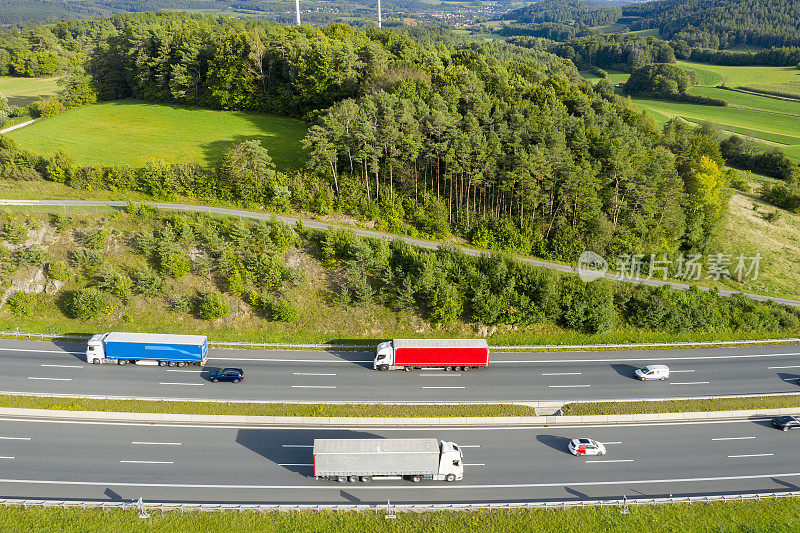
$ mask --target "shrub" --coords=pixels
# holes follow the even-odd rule
[[[92,251],[82,250],[77,250],[69,254],[69,261],[71,265],[77,268],[87,268],[102,266],[103,260],[99,253]]]
[[[59,233],[63,233],[73,225],[74,221],[71,217],[65,215],[59,214],[51,214],[50,221],[52,225],[56,228]]]
[[[164,292],[166,287],[166,280],[161,276],[152,268],[148,266],[144,266],[134,272],[133,278],[135,291],[145,296],[152,297],[158,296]]]
[[[29,246],[31,247],[20,248],[14,252],[14,260],[17,265],[43,265],[50,261],[51,257],[50,253],[42,248],[37,246]]]
[[[106,307],[106,302],[103,293],[96,289],[92,288],[75,291],[70,297],[67,303],[66,310],[69,317],[87,320],[95,318],[101,315]]]
[[[27,317],[33,315],[35,306],[37,299],[37,295],[32,293],[15,292],[8,298],[7,302],[13,314],[18,317]]]
[[[297,308],[293,303],[282,297],[272,304],[271,309],[271,318],[276,321],[289,322],[294,322],[298,320],[299,316],[299,312]]]
[[[211,293],[205,293],[201,295],[198,309],[198,313],[201,318],[208,320],[217,319],[230,315],[230,309],[228,304],[223,295],[218,292],[213,292]]]
[[[87,230],[80,234],[80,242],[85,246],[93,250],[98,250],[103,247],[105,241],[109,235],[107,231],[103,229],[96,228],[94,229]]]
[[[11,218],[6,218],[0,225],[0,238],[14,244],[21,244],[25,242],[27,238],[28,229],[22,224]]]
[[[160,262],[161,272],[174,278],[180,278],[185,276],[191,271],[191,263],[188,257],[184,253],[177,250],[172,250],[161,256]]]
[[[189,313],[192,307],[191,304],[191,300],[188,296],[181,294],[177,294],[172,296],[170,300],[170,308],[174,311],[180,313]]]
[[[132,293],[133,282],[129,276],[121,272],[110,270],[101,274],[101,280],[97,286],[102,290],[123,298],[127,297]]]
[[[56,280],[64,281],[69,278],[72,274],[72,272],[64,261],[52,261],[46,265],[46,271],[49,278]]]

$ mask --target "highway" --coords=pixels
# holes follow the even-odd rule
[[[2,419],[0,423],[0,497],[130,500],[248,503],[403,503],[533,501],[702,495],[742,492],[798,490],[800,482],[800,432],[781,432],[762,420],[715,423],[694,423],[617,426],[498,429],[331,430],[319,429],[264,429],[260,428]],[[369,484],[344,484],[312,478],[312,444],[314,438],[424,437],[454,440],[464,448],[465,478],[455,483],[436,482],[374,481]],[[589,436],[607,444],[607,456],[575,458],[565,450],[569,438]]]
[[[781,345],[691,349],[502,353],[493,353],[489,368],[458,372],[428,370],[376,372],[370,365],[375,352],[211,349],[205,371],[198,368],[165,368],[148,366],[88,365],[84,359],[85,345],[11,340],[0,340],[0,361],[4,377],[0,392],[31,393],[53,393],[84,396],[122,396],[140,398],[307,402],[506,402],[650,399],[800,392],[800,345]],[[669,364],[672,374],[666,382],[641,382],[633,378],[633,370],[648,363]],[[244,368],[247,377],[243,383],[211,383],[207,378],[209,370],[228,366]]]

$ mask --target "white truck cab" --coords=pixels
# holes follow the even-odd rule
[[[460,449],[456,443],[442,440],[440,445],[441,447],[439,471],[434,477],[435,480],[458,481],[463,479],[463,455]]]
[[[87,344],[86,359],[87,363],[100,364],[106,362],[105,349],[103,341],[108,334],[95,334],[88,340]]]
[[[374,370],[394,368],[394,350],[392,345],[392,341],[388,341],[378,344],[377,349],[376,356],[373,363]]]

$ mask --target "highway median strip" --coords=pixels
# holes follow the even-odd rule
[[[535,407],[513,404],[470,404],[466,405],[450,404],[427,405],[389,404],[326,404],[202,402],[159,400],[130,400],[44,397],[19,395],[0,395],[0,407],[53,410],[171,414],[249,416],[336,417],[431,417],[435,418],[450,417],[486,417],[535,416]]]
[[[695,399],[665,400],[614,401],[606,402],[585,402],[565,404],[561,409],[562,415],[573,416],[650,414],[663,413],[678,413],[767,409],[774,409],[800,407],[800,394],[781,394],[777,395],[728,397]]]

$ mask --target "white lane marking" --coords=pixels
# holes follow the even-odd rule
[[[463,466],[486,466],[486,464],[484,463],[464,463]]]
[[[69,368],[83,368],[83,365],[69,365],[53,364],[49,364],[43,363],[39,366],[44,367],[48,367]]]
[[[691,373],[695,372],[694,368],[689,370],[670,370],[670,373]]]
[[[607,362],[636,362],[641,363],[642,359],[647,359],[651,361],[673,361],[688,360],[695,361],[725,359],[756,358],[768,358],[800,355],[800,353],[777,353],[775,354],[732,355],[724,356],[706,356],[684,357],[654,357],[591,359],[561,359],[539,360],[493,360],[491,364],[537,363],[584,363]],[[506,354],[511,352],[502,352]]]
[[[190,383],[170,382],[159,382],[160,385],[175,385],[196,386],[204,386],[204,383]]]
[[[738,458],[757,457],[774,456],[774,453],[762,453],[760,454],[750,454],[732,455],[728,455],[728,458]]]
[[[795,368],[800,368],[800,365],[787,365],[785,366],[768,366],[767,369],[776,369]]]
[[[36,350],[28,349],[6,348],[0,348],[0,351],[13,351],[22,352],[45,353],[55,353],[59,354],[80,355],[85,355],[86,352],[73,352],[57,350]]]
[[[603,441],[602,444],[606,445],[610,445],[623,444],[623,442],[621,441],[613,441],[609,442]]]
[[[425,377],[444,377],[457,376],[461,376],[461,373],[450,373],[432,374],[428,373],[430,374],[420,374],[420,376]]]
[[[709,382],[707,381],[698,381],[694,382],[670,382],[671,385],[694,385],[705,384],[709,384]]]
[[[467,387],[463,386],[422,386],[422,389],[464,389]]]
[[[161,445],[176,446],[180,446],[183,444],[180,442],[156,442],[136,441],[132,441],[131,444],[138,445]]]
[[[278,466],[295,466],[312,467],[314,463],[281,463],[283,464],[278,464]]]
[[[0,436],[0,440],[19,440],[30,441],[31,439],[31,437],[6,437]]]
[[[747,480],[777,478],[800,477],[800,472],[735,476],[702,477],[692,478],[639,479],[627,480],[558,482],[548,483],[500,484],[479,484],[467,485],[457,484],[448,486],[448,490],[465,489],[502,489],[589,486],[606,486],[640,484],[651,484]],[[0,478],[0,483],[15,484],[48,485],[80,486],[174,488],[268,490],[286,490],[295,489],[328,491],[335,490],[340,491],[342,486],[321,486],[317,484],[295,485],[239,485],[205,484],[153,483],[129,482],[97,481],[74,481]],[[391,490],[441,490],[441,486],[435,485],[407,486],[392,486]],[[386,486],[359,486],[359,490],[386,490]]]
[[[293,375],[310,376],[335,376],[338,374],[332,373],[310,373],[298,372],[294,372]]]
[[[634,459],[613,459],[609,460],[588,460],[584,461],[587,463],[615,463],[630,462],[634,462]]]
[[[175,369],[168,369],[165,371],[170,372],[175,372],[194,373],[201,373],[206,371],[204,370],[195,370]]]
[[[550,385],[547,387],[552,388],[582,388],[591,387],[591,385],[587,384],[583,385]]]
[[[540,375],[545,376],[553,376],[572,375],[582,375],[582,373],[580,372],[558,372],[556,373],[543,373]]]
[[[120,463],[143,464],[174,464],[174,462],[172,461],[157,461],[135,460],[120,460]]]
[[[0,459],[12,460],[16,458],[13,456],[0,456]]]
[[[373,359],[367,360],[346,360],[342,359],[330,360],[308,359],[285,359],[263,358],[237,358],[216,357],[212,358],[208,358],[207,360],[236,361],[247,361],[270,362],[299,362],[322,363],[372,363]]]
[[[322,386],[302,385],[292,385],[291,388],[315,388],[330,389],[334,389],[338,387],[334,386]]]
[[[458,446],[461,448],[479,448],[482,446],[478,445],[463,445],[459,444]]]
[[[313,445],[307,445],[289,444],[283,444],[282,447],[287,448],[313,448]]]
[[[713,441],[718,441],[739,440],[744,440],[755,439],[758,437],[754,436],[748,436],[744,437],[732,437],[718,438],[714,438],[710,439]]]
[[[73,379],[71,378],[60,378],[40,377],[29,377],[26,379],[31,380],[41,380],[62,381],[70,381]]]

